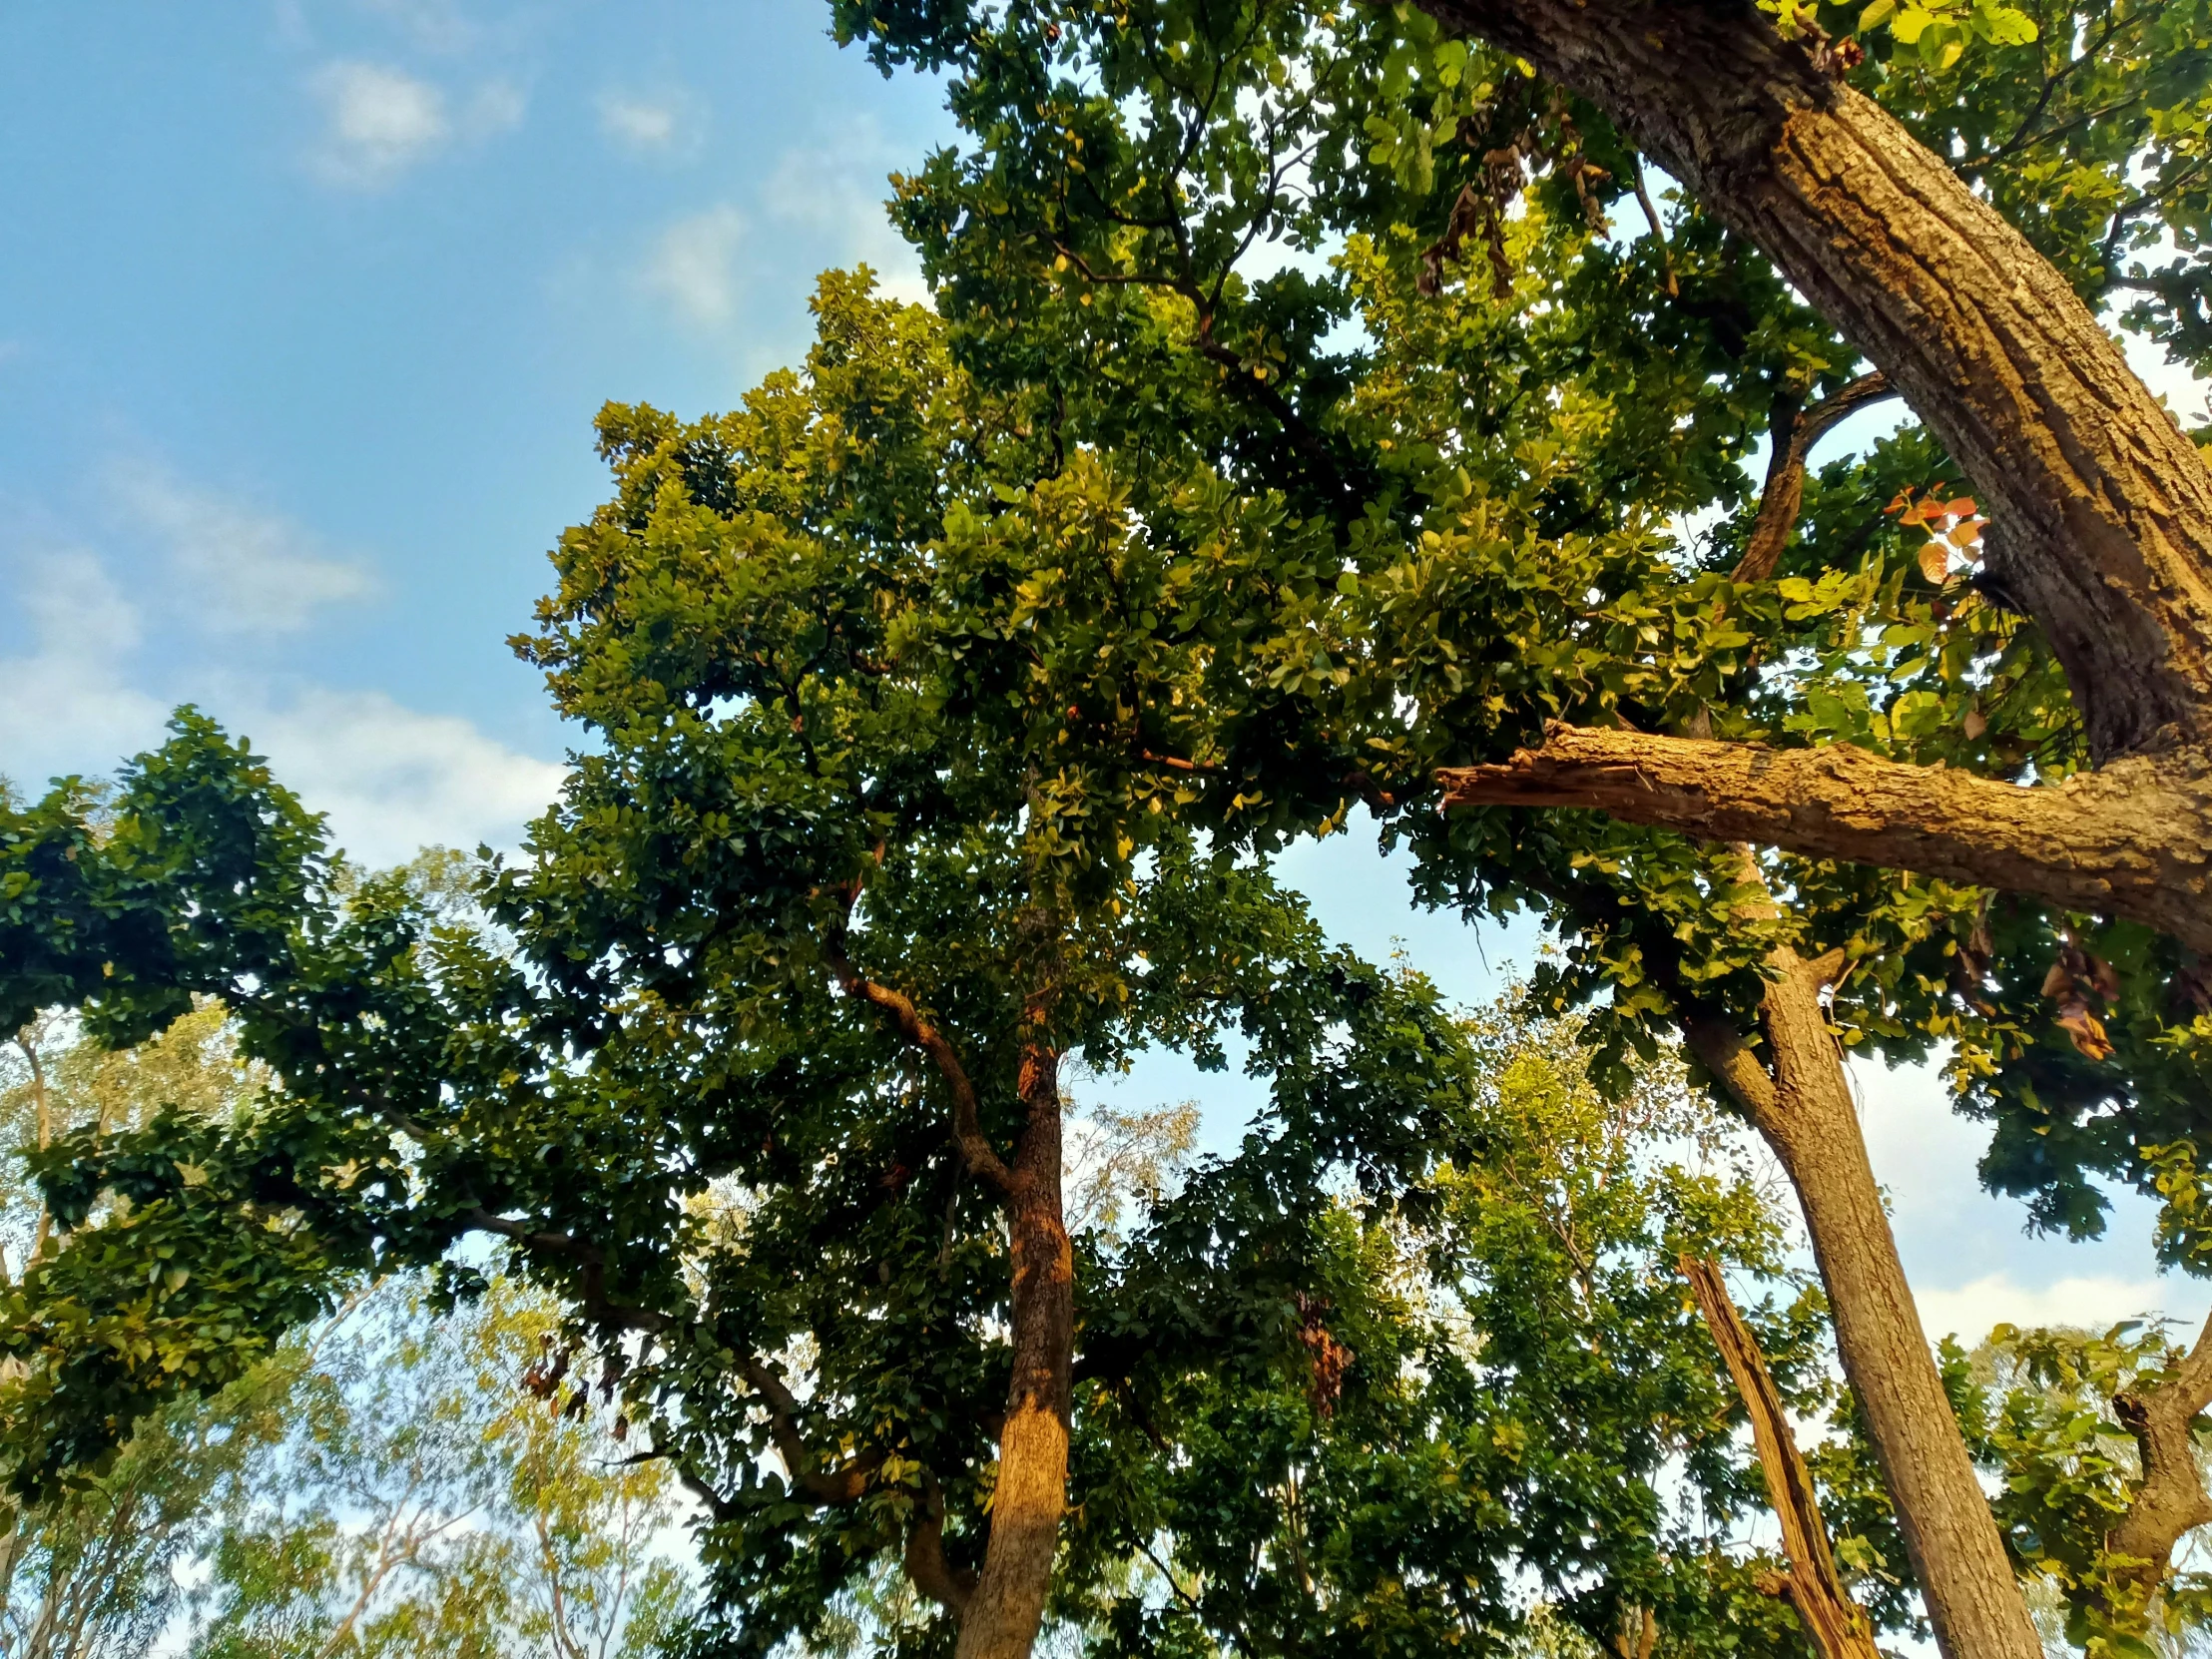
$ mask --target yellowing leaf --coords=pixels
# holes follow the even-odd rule
[[[1921,573],[1932,583],[1941,585],[1948,579],[1949,549],[1942,543],[1933,539],[1923,545],[1916,557]]]

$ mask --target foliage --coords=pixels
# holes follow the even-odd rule
[[[380,1293],[317,1350],[315,1368],[291,1394],[289,1431],[261,1450],[224,1495],[205,1582],[195,1593],[194,1659],[292,1659],[296,1656],[550,1653],[570,1659],[629,1659],[660,1649],[686,1600],[683,1572],[658,1552],[658,1534],[682,1518],[671,1474],[660,1464],[626,1464],[602,1417],[561,1412],[521,1386],[522,1374],[557,1337],[557,1314],[541,1301],[500,1284],[463,1319],[435,1321],[420,1297]]]
[[[1781,1277],[1779,1227],[1747,1176],[1738,1142],[1662,1067],[1628,1098],[1602,1096],[1582,1075],[1571,1029],[1520,1020],[1501,1006],[1478,1015],[1468,1034],[1479,1078],[1454,1159],[1392,1206],[1355,1188],[1306,1207],[1304,1271],[1286,1295],[1266,1257],[1289,1244],[1277,1214],[1300,1201],[1304,1180],[1255,1139],[1236,1160],[1199,1167],[1116,1262],[1122,1292],[1085,1346],[1091,1373],[1079,1419],[1081,1524],[1069,1541],[1062,1606],[1103,1653],[1328,1649],[1415,1653],[1530,1641],[1552,1629],[1611,1652],[1650,1615],[1673,1651],[1791,1650],[1793,1622],[1752,1588],[1763,1561],[1740,1548],[1741,1525],[1761,1491],[1732,1438],[1742,1413],[1673,1264],[1681,1249],[1717,1253],[1786,1293],[1753,1312],[1795,1398],[1823,1390],[1819,1298]],[[1274,1327],[1280,1335],[1249,1358],[1224,1365],[1229,1332]],[[1124,1577],[1133,1563],[1149,1593],[1133,1594]]]
[[[2021,1330],[2001,1324],[1970,1358],[1951,1352],[1951,1363],[1972,1378],[1980,1407],[1965,1417],[1976,1458],[2003,1477],[1993,1505],[2022,1574],[2048,1581],[2059,1592],[2067,1642],[2090,1653],[2147,1659],[2157,1635],[2179,1640],[2212,1620],[2212,1581],[2201,1569],[2181,1568],[2150,1586],[2108,1547],[2107,1535],[2133,1500],[2143,1473],[2135,1441],[2114,1409],[2114,1401],[2136,1389],[2157,1384],[2182,1357],[2159,1328],[2129,1321],[2104,1330]]]
[[[2083,762],[2078,719],[2048,648],[1979,569],[1979,519],[1944,455],[1913,424],[1808,472],[1799,523],[1772,574],[1738,574],[1758,508],[1743,465],[1854,375],[1857,355],[1711,213],[1666,194],[1599,114],[1415,10],[1174,0],[981,8],[838,1],[836,28],[880,63],[943,73],[960,138],[896,184],[894,211],[936,283],[951,355],[1071,454],[1097,453],[1123,481],[1149,535],[1195,548],[1265,536],[1269,609],[1242,621],[1207,684],[1217,728],[1195,811],[1245,836],[1337,828],[1363,803],[1420,853],[1424,897],[1484,912],[1540,908],[1568,945],[1538,991],[1558,1008],[1590,1003],[1603,1068],[1691,1016],[1729,1019],[1750,1038],[1770,948],[1849,954],[1832,1012],[1845,1043],[1898,1061],[1949,1050],[1963,1107],[1995,1124],[1985,1176],[2051,1229],[2096,1233],[2109,1180],[2156,1190],[2143,1149],[2194,1141],[2207,1016],[2196,963],[2148,930],[1859,866],[1768,855],[1762,878],[1788,901],[1773,915],[1730,855],[1581,814],[1427,810],[1435,766],[1502,759],[1556,720],[1799,746],[1833,743],[2017,780],[2059,780]],[[2075,7],[1917,7],[1878,17],[1856,80],[1970,177],[2078,286],[2199,370],[2212,361],[2198,255],[2212,190],[2210,17],[2198,0],[2103,0]],[[2069,952],[2110,965],[2109,995],[2045,990]],[[1859,8],[1792,12],[1836,39],[1861,25]]]

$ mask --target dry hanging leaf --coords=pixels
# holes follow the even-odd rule
[[[1968,708],[1961,723],[1964,736],[1969,740],[1978,740],[1988,729],[1988,721],[1977,708]]]
[[[2116,1002],[2120,987],[2117,971],[2108,961],[2093,955],[2086,956],[2091,984],[2108,1004]]]
[[[2101,1024],[2078,997],[2063,1003],[2058,1016],[2058,1023],[2068,1034],[2077,1051],[2090,1060],[2099,1061],[2110,1058],[2115,1051]]]

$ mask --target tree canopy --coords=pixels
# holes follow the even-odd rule
[[[1726,1384],[1671,1267],[1680,1250],[1777,1273],[1772,1217],[1740,1188],[1656,1159],[1672,1108],[1628,1151],[1597,1108],[1669,1094],[1672,1055],[1767,1142],[1803,1209],[1861,1438],[1824,1457],[1851,1568],[1892,1625],[1917,1589],[1947,1653],[2039,1653],[2014,1566],[2064,1582],[2082,1641],[2139,1642],[2179,1538],[2206,1510],[2192,1450],[2212,1358],[2152,1348],[2006,1348],[1993,1376],[2100,1380],[2066,1420],[2124,1422],[2138,1446],[2131,1484],[2047,1478],[2051,1429],[2024,1392],[1989,1424],[1922,1335],[1857,1123],[1843,1053],[1949,1062],[1962,1105],[1994,1126],[1983,1175],[2046,1228],[2093,1235],[2115,1181],[2157,1197],[2167,1260],[2205,1267],[2200,1128],[2211,1017],[2204,801],[2212,473],[2120,357],[2093,305],[2204,368],[2212,22],[2196,0],[2028,8],[1646,5],[1625,21],[1552,0],[1345,9],[1279,0],[920,7],[837,0],[833,27],[883,65],[941,75],[960,137],[895,184],[894,219],[923,256],[934,311],[875,298],[865,272],[824,277],[810,357],[718,416],[611,403],[598,421],[613,497],[555,549],[556,587],[518,644],[583,737],[561,801],[455,909],[403,875],[358,878],[247,748],[192,712],[105,797],[72,783],[0,820],[0,1024],[68,1006],[104,1044],[140,1043],[212,997],[267,1080],[249,1109],[58,1134],[31,1158],[63,1240],[6,1290],[17,1485],[51,1492],[175,1394],[224,1388],[363,1274],[419,1268],[452,1300],[485,1288],[458,1241],[484,1234],[567,1314],[544,1389],[610,1411],[697,1493],[725,1645],[827,1640],[856,1606],[896,1643],[1012,1659],[1055,1617],[1133,1651],[1536,1639],[1515,1574],[1542,1582],[1548,1614],[1611,1650],[1794,1641],[1725,1535],[1748,1487],[1718,1418]],[[1414,849],[1419,898],[1481,916],[1536,909],[1559,941],[1527,992],[1584,1056],[1545,1063],[1462,1024],[1423,981],[1332,947],[1268,855],[1361,819]],[[1071,1079],[1157,1048],[1251,1071],[1271,1102],[1237,1154],[1198,1167],[1128,1229],[1070,1235],[1063,1185]],[[2002,1462],[2070,1518],[2044,1537],[1978,1486],[1973,1458]],[[1762,1318],[1788,1385],[1814,1398],[1812,1304]],[[1664,1480],[1688,1481],[1698,1518],[1665,1516]]]

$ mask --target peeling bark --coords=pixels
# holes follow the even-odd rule
[[[1756,1448],[1773,1505],[1780,1520],[1790,1572],[1760,1584],[1763,1591],[1789,1599],[1825,1659],[1880,1659],[1869,1619],[1842,1583],[1809,1469],[1795,1439],[1783,1403],[1758,1345],[1729,1296],[1717,1264],[1685,1253],[1678,1261],[1750,1417]]]
[[[1519,751],[1506,763],[1441,771],[1447,806],[1493,805],[1583,808],[1713,840],[1748,840],[1804,854],[1913,870],[1949,881],[2034,894],[2066,908],[2136,918],[2201,951],[2212,949],[2212,770],[2202,754],[2125,760],[2054,786],[2019,787],[1961,772],[1895,763],[1848,745],[1791,750],[1553,724],[1541,749]]]
[[[1751,5],[1689,0],[1421,0],[1438,21],[1526,57],[1542,75],[1594,101],[1712,212],[1747,238],[1886,374],[1969,474],[1991,518],[1986,568],[2038,621],[2067,672],[2096,761],[2212,744],[2212,471],[2067,282],[2002,217],[1875,103],[1818,71],[1803,44],[1784,41]]]
[[[2164,1582],[2176,1544],[2189,1530],[2212,1522],[2212,1498],[2207,1497],[2196,1457],[2195,1431],[2197,1418],[2212,1402],[2212,1319],[2208,1321],[2189,1353],[2153,1386],[2131,1389],[2114,1397],[2115,1412],[2137,1441],[2142,1477],[2126,1514],[2106,1535],[2106,1549],[2142,1564],[2121,1573],[2124,1581],[2148,1591]]]

